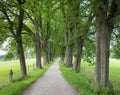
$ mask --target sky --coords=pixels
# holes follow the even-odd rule
[[[8,42],[6,41],[2,44],[2,48],[4,49],[8,44]],[[0,55],[2,55],[6,54],[6,51],[2,50],[0,47]],[[9,39],[8,38],[8,40],[9,40]]]
[[[0,55],[2,55],[6,54],[6,51],[0,50]]]

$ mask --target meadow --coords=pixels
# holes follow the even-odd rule
[[[14,60],[10,61],[0,61],[0,88],[9,84],[9,72],[11,68],[13,71],[13,80],[16,80],[20,78],[21,77],[20,68],[19,60]],[[30,72],[32,72],[34,70],[35,66],[35,59],[26,59],[26,65],[28,74],[30,74]]]
[[[60,69],[62,73],[62,74],[68,82],[72,85],[77,89],[79,90],[80,94],[81,95],[120,95],[120,60],[112,59],[110,59],[110,71],[109,69],[110,74],[109,79],[110,77],[110,81],[113,86],[114,87],[110,89],[106,88],[99,88],[95,85],[93,79],[94,81],[94,68],[95,66],[83,61],[82,60],[81,67],[81,72],[77,73],[76,73],[71,69],[73,68],[68,68],[66,67],[62,64],[60,64]]]

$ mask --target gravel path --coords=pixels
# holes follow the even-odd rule
[[[72,87],[71,86],[71,85],[66,82],[66,81],[62,76],[58,66],[58,61],[56,61],[48,70],[45,74],[34,83],[24,91],[22,95],[78,95],[78,91],[76,90]]]

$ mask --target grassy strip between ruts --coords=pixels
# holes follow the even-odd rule
[[[116,84],[118,82],[119,82],[119,78],[118,80],[116,76],[116,80],[115,78],[116,82],[116,83],[114,81],[114,83],[112,82],[114,90],[114,91],[113,93],[113,89],[104,88],[100,88],[95,85],[93,81],[93,74],[94,66],[88,66],[88,64],[84,63],[86,64],[83,64],[81,68],[81,72],[77,73],[76,73],[70,68],[66,67],[62,64],[59,64],[60,68],[61,71],[64,78],[72,85],[77,89],[79,90],[80,94],[81,95],[120,95],[119,89],[117,86],[117,90],[115,87],[114,89],[114,84]],[[120,83],[118,83],[119,86]],[[110,72],[113,73],[115,72]],[[115,74],[117,75],[117,73]],[[112,77],[111,75],[110,77]]]
[[[27,77],[26,77],[23,79],[17,80],[14,82],[13,82],[9,85],[5,87],[0,90],[0,95],[21,95],[24,90],[31,84],[34,82],[45,73],[52,64],[49,64],[45,66],[44,65],[43,69],[37,69],[33,72]]]

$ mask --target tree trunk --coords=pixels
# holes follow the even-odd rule
[[[64,37],[65,39],[65,43],[68,43],[68,32],[66,32]],[[65,47],[66,49],[64,61],[64,64],[66,64],[67,56],[67,46]]]
[[[17,44],[18,54],[19,55],[20,63],[21,72],[23,77],[26,76],[27,76],[26,66],[25,59],[24,52],[22,44],[22,40],[21,36],[19,36],[15,39],[18,39],[16,40]]]
[[[109,82],[109,54],[110,40],[112,29],[108,24],[107,17],[107,12],[102,10],[99,10],[99,12],[96,18],[96,59],[95,74],[95,81],[98,85],[103,87],[107,87],[107,86]]]
[[[49,47],[48,60],[49,62],[53,61],[53,53],[52,46],[49,42]]]
[[[65,53],[65,49],[66,47],[65,46],[61,46],[61,57],[60,55],[61,59],[61,62],[64,63]]]
[[[73,66],[72,65],[72,58],[73,60],[72,56],[73,58],[72,53],[72,46],[70,45],[66,47],[66,60],[65,65],[69,67]]]
[[[34,48],[36,56],[36,68],[42,68],[41,59],[41,50],[40,39],[39,32],[37,28],[37,26],[35,26],[35,22],[34,23],[35,28],[36,27],[35,31],[36,29],[36,33],[33,33],[32,31],[27,25],[23,24],[23,28],[32,36],[34,44]]]
[[[84,41],[81,37],[79,38],[78,38],[77,42],[76,55],[75,55],[74,68],[73,66],[74,71],[79,72],[80,70],[81,59],[83,46]]]
[[[41,61],[41,50],[40,39],[38,25],[36,19],[34,22],[36,32],[34,36],[34,42],[35,46],[36,58],[36,68],[42,68]]]
[[[48,55],[47,51],[44,51],[43,60],[43,64],[46,65],[49,63],[48,59]]]
[[[37,36],[35,33],[34,38],[34,44],[36,57],[36,68],[42,68],[41,61],[41,56],[40,49],[40,45],[39,38],[38,40],[36,36]]]
[[[48,58],[48,50],[47,52],[48,45],[47,41],[44,41],[43,46],[43,64],[46,65],[49,63]]]
[[[65,63],[66,66],[71,67],[72,66],[73,52],[72,53],[73,49],[73,43],[72,39],[73,35],[73,27],[70,27],[69,32],[66,33],[66,40],[68,45],[66,46],[66,50]]]
[[[22,44],[22,36],[21,36],[23,24],[24,13],[24,9],[23,11],[20,1],[19,4],[20,6],[18,7],[20,7],[18,19],[18,25],[16,33],[15,39],[17,43],[18,55],[19,55],[20,63],[21,72],[23,77],[26,76],[27,76],[26,66],[25,59],[24,52]]]

